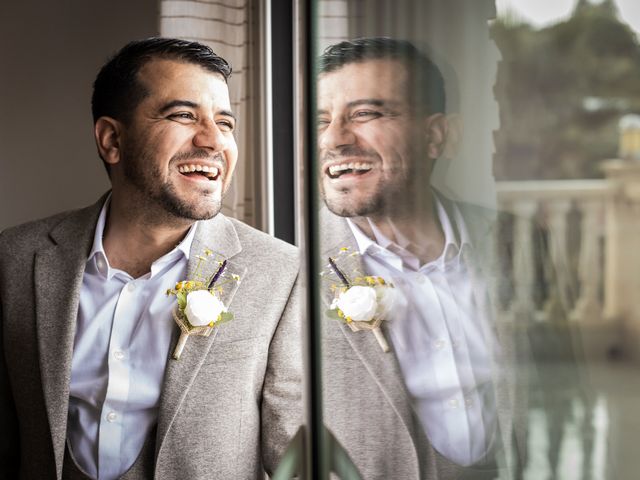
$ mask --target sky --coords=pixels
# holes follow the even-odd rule
[[[496,0],[496,4],[499,16],[507,12],[514,14],[519,18],[537,27],[543,27],[565,19],[570,15],[578,0]],[[636,32],[640,34],[640,0],[615,0],[619,10],[621,19],[630,25]],[[598,3],[598,0],[592,0],[593,3]]]

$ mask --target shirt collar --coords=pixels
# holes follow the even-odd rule
[[[445,247],[442,255],[435,261],[440,262],[447,262],[454,259],[461,260],[460,257],[465,254],[464,252],[472,247],[472,245],[465,221],[459,208],[455,202],[451,202],[451,217],[445,208],[443,203],[435,193],[437,214],[445,236]]]
[[[418,258],[407,249],[410,243],[408,239],[392,226],[397,243],[387,237],[367,218],[373,233],[375,240],[366,235],[350,218],[346,219],[358,246],[361,256],[367,254],[372,255],[379,254],[384,256],[386,261],[399,270],[401,270],[403,264],[414,270],[418,270],[433,265],[443,269],[447,263],[456,260],[460,262],[462,253],[471,247],[470,237],[460,210],[456,204],[452,203],[451,213],[453,218],[448,213],[438,195],[434,191],[434,197],[436,205],[436,213],[442,227],[445,240],[445,245],[442,253],[436,260],[421,266]]]
[[[109,194],[101,210],[95,229],[93,244],[87,260],[87,265],[93,265],[96,271],[106,278],[111,279],[118,271],[110,266],[104,250],[103,241],[104,231],[106,224],[107,215],[111,199],[111,194]],[[175,248],[152,263],[151,270],[151,276],[155,275],[157,271],[168,263],[184,257],[185,261],[189,261],[191,245],[193,241],[198,221],[192,225],[184,238]]]

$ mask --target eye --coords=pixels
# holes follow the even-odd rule
[[[363,122],[371,120],[378,118],[382,116],[381,112],[373,110],[358,110],[353,112],[351,116],[352,119],[357,122]]]
[[[216,122],[222,132],[231,132],[234,130],[235,126],[234,122],[233,122],[229,120],[220,120]]]
[[[329,121],[331,120],[325,117],[318,117],[316,121],[316,124],[319,129],[327,128],[331,122]]]
[[[196,119],[194,114],[190,112],[177,112],[169,115],[168,118],[175,121],[182,123],[188,123],[193,121]]]

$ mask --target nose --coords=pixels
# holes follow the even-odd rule
[[[227,139],[215,121],[211,119],[203,119],[201,123],[198,125],[198,129],[193,138],[193,144],[198,147],[210,149],[214,151],[221,151],[226,149]]]
[[[329,123],[324,129],[319,131],[318,136],[319,147],[324,150],[334,150],[344,146],[355,144],[356,136],[343,119],[336,118]]]

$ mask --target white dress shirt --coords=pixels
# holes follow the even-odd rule
[[[445,246],[441,256],[423,266],[418,258],[406,249],[410,242],[395,230],[397,244],[386,237],[370,222],[376,241],[366,236],[353,222],[347,220],[357,242],[367,273],[391,280],[402,293],[405,300],[388,321],[390,337],[417,414],[432,446],[445,457],[459,465],[468,466],[488,459],[493,447],[496,425],[496,411],[491,378],[492,349],[495,343],[486,325],[487,319],[484,311],[484,287],[473,278],[470,256],[472,247],[461,213],[454,204],[452,220],[437,197],[436,210],[444,232]]]
[[[150,272],[136,280],[127,273],[111,267],[104,251],[102,240],[109,202],[109,198],[103,207],[97,223],[93,245],[87,261],[81,289],[71,374],[67,437],[70,450],[79,467],[91,478],[116,479],[133,465],[150,431],[156,423],[160,393],[172,335],[176,327],[171,311],[177,300],[166,295],[166,290],[185,278],[190,248],[195,230],[195,224],[178,246],[152,264]]]

